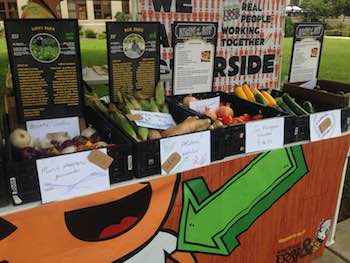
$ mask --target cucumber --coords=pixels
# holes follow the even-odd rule
[[[292,115],[296,115],[291,109],[283,100],[280,96],[279,98],[277,98],[275,99],[277,103],[278,106],[285,112]]]
[[[315,113],[314,107],[313,106],[311,102],[309,101],[305,101],[303,104],[303,108],[309,113]]]
[[[254,95],[257,102],[263,105],[267,106],[265,102],[265,100],[263,96],[260,92],[256,92]]]
[[[282,95],[282,97],[283,101],[287,104],[296,115],[307,115],[310,114],[306,111],[298,104],[291,98],[289,94],[286,93]]]

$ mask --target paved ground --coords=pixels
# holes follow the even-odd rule
[[[326,251],[324,255],[320,258],[312,262],[315,263],[350,263],[350,219],[348,219],[338,224],[335,239],[335,244],[329,247]]]

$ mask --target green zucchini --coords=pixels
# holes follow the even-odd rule
[[[282,97],[275,98],[276,101],[278,106],[285,112],[292,115],[296,115],[287,104],[283,101]]]
[[[309,101],[305,101],[303,104],[303,108],[309,113],[315,113],[314,107],[313,106],[311,102]]]
[[[260,92],[256,92],[254,95],[257,102],[261,104],[266,106],[266,104],[263,96]]]
[[[342,91],[339,91],[335,94],[343,96],[346,94]]]
[[[306,111],[290,97],[290,95],[286,93],[285,92],[282,96],[283,100],[291,109],[296,115],[307,115],[310,114]]]

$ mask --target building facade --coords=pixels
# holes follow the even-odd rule
[[[129,0],[63,0],[57,8],[58,15],[62,18],[75,18],[79,20],[79,24],[85,28],[93,29],[93,30],[101,32],[105,30],[105,22],[113,20],[117,12],[122,12],[129,15],[131,11],[131,4]],[[0,19],[2,20],[6,18],[16,18],[21,17],[23,7],[27,4],[28,0],[0,0]]]

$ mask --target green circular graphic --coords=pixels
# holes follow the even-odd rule
[[[33,58],[40,62],[45,63],[50,63],[54,61],[59,57],[60,53],[60,46],[58,40],[53,36],[47,33],[40,33],[34,36],[33,36],[30,42],[30,51]]]

